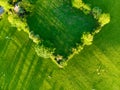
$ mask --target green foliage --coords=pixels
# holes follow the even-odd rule
[[[72,8],[70,6],[68,7],[64,10],[63,6],[58,6],[61,7],[55,10],[55,12],[52,6],[53,4],[50,5],[50,10],[47,6],[47,5],[42,6],[41,4],[42,4],[41,2],[37,3],[40,5],[39,8],[41,8],[41,10],[36,9],[39,6],[35,6],[35,7],[36,12],[37,13],[33,13],[30,17],[27,18],[30,26],[31,30],[35,30],[35,32],[40,34],[41,38],[43,39],[42,44],[45,46],[43,47],[47,47],[51,48],[51,46],[56,48],[55,52],[54,52],[53,56],[60,55],[64,57],[62,58],[66,60],[66,61],[74,56],[74,55],[79,53],[84,47],[85,44],[86,45],[91,45],[93,40],[93,35],[91,34],[89,34],[93,32],[93,29],[97,27],[97,20],[93,17],[91,7],[89,6],[90,5],[85,3],[81,0],[72,0],[72,6],[75,7],[75,8]],[[56,30],[54,29],[57,28],[58,29],[62,29],[61,26],[62,28],[61,24],[67,25],[64,27],[66,27],[70,28],[68,32],[67,29],[62,32],[56,32]],[[65,18],[69,16],[71,17],[73,16],[74,17],[75,13],[77,18],[76,18],[72,21],[71,19],[69,23],[74,27],[68,27],[70,26],[65,23],[71,18]],[[78,14],[79,12],[76,12],[72,14],[71,11],[73,11],[76,7],[78,9],[85,13],[81,13],[81,15]],[[49,24],[49,23],[54,20],[54,22],[56,22],[55,26],[56,27],[54,28],[50,26],[54,24]],[[79,22],[77,19],[79,19],[83,20],[84,24],[86,24],[86,28],[85,29],[83,25],[80,20]],[[56,16],[60,15],[63,17],[57,17],[55,18],[51,15],[56,14]],[[75,43],[80,43],[81,45],[79,45],[76,47]],[[78,22],[76,23],[75,21],[74,25],[72,25],[74,20]],[[89,33],[84,33],[83,37],[82,35],[83,33],[84,32],[91,32],[88,34]],[[57,60],[56,61],[54,57],[53,59],[54,61],[58,63]],[[58,22],[57,19],[60,20],[62,23],[61,23]],[[35,36],[31,34],[30,37],[34,37]],[[73,39],[75,42],[70,43]],[[86,22],[90,21],[90,24],[86,23]],[[78,39],[79,38],[81,38],[81,40],[80,42]],[[70,12],[70,13],[63,12],[66,11]],[[82,28],[78,29],[80,25]],[[69,38],[67,41],[67,34]],[[47,2],[43,4],[47,4],[46,3],[48,4],[47,1],[44,2]],[[65,1],[59,1],[62,3]],[[46,15],[46,17],[43,17],[43,15]],[[86,19],[86,21],[85,22],[84,15]],[[99,30],[96,30],[96,32],[99,32]],[[92,28],[90,30],[89,26]],[[93,19],[91,21],[90,17],[91,18]],[[79,33],[77,35],[76,31],[77,32]],[[68,9],[70,7],[71,8],[72,9]],[[73,29],[74,31],[70,30]],[[91,27],[92,25],[94,26],[92,27]],[[37,14],[40,13],[42,14]],[[34,21],[35,23],[32,22]],[[44,22],[43,24],[42,21]],[[63,9],[61,10],[59,9]],[[54,13],[52,12],[54,11]],[[62,13],[60,12],[62,11]],[[88,18],[89,16],[90,18]],[[42,20],[46,20],[44,21]],[[91,24],[92,22],[93,24]],[[81,32],[79,32],[80,30]],[[82,38],[80,37],[82,36]],[[84,45],[83,45],[82,44],[83,43]],[[85,15],[86,14],[88,15]],[[95,21],[92,21],[93,20]],[[46,27],[47,26],[49,27]]]
[[[38,56],[45,58],[50,58],[53,54],[53,50],[52,50],[48,48],[46,48],[42,45],[36,45],[35,48],[35,50]]]
[[[18,2],[23,1],[21,0],[8,0],[8,3],[13,5]]]
[[[23,1],[19,3],[20,7],[24,8],[26,11],[27,12],[32,12],[33,7],[28,0],[23,0]]]
[[[72,0],[72,6],[79,9],[82,7],[83,7],[84,3],[83,4],[82,0]]]
[[[110,14],[102,13],[104,14],[101,14],[98,20],[98,21],[100,24],[102,28],[104,25],[109,23],[110,21]]]
[[[76,54],[77,54],[83,49],[84,45],[91,45],[93,40],[93,36],[101,30],[101,27],[94,30],[93,31],[95,32],[87,32],[87,31],[82,35],[81,39],[82,45],[77,45],[77,47],[70,47],[70,50],[66,49],[67,48],[70,46],[65,47],[66,51],[64,51],[64,50],[60,48],[62,47],[58,48],[59,45],[57,43],[56,46],[52,45],[54,44],[50,42],[52,41],[48,39],[44,39],[46,40],[41,42],[39,35],[35,35],[33,31],[30,32],[29,29],[28,25],[27,25],[25,17],[22,20],[21,17],[17,16],[17,14],[11,14],[8,19],[11,23],[13,26],[18,28],[18,30],[22,30],[28,33],[29,34],[29,38],[32,39],[35,44],[37,44],[36,48],[35,46],[35,51],[36,51],[38,56],[46,58],[49,58],[55,57],[57,56],[54,56],[59,54],[65,58],[60,59],[62,58],[57,57],[57,59],[56,61],[55,58],[54,59],[57,63],[62,65],[61,63],[63,62],[64,65],[64,62],[67,62],[65,61],[71,58]],[[72,0],[72,4],[75,8],[79,9],[85,13],[83,14],[89,14],[90,16],[90,12],[95,19],[93,20],[97,19],[96,21],[98,20],[100,25],[102,26],[106,24],[108,20],[107,21],[101,20],[104,19],[105,15],[102,16],[101,11],[102,13],[101,9],[100,9],[96,7],[91,10],[91,7],[87,4],[83,3],[82,0]],[[23,1],[19,3],[19,6],[24,10],[28,12],[31,12],[33,9],[32,5],[30,4],[28,0],[27,1],[23,0]],[[56,50],[59,50],[54,52],[54,53],[53,55],[53,51],[52,47],[53,48],[56,47]],[[46,12],[49,10],[42,12],[46,14],[51,12]],[[33,29],[37,27],[35,27],[30,30],[35,30]],[[33,18],[35,17],[37,16],[33,16]],[[84,31],[81,32],[81,33],[82,34]],[[64,42],[63,40],[62,44]],[[61,46],[64,47],[64,46],[65,45]],[[45,34],[47,31],[46,29],[46,31]],[[41,44],[43,45],[38,45]],[[37,22],[36,24],[38,24]],[[41,27],[42,29],[42,26]],[[39,29],[38,30],[39,32]],[[41,36],[42,38],[42,35]]]
[[[9,17],[8,15],[8,20],[11,24],[12,26],[17,28],[18,31],[21,31],[22,30],[28,34],[29,34],[29,38],[33,40],[34,43],[38,44],[40,42],[40,38],[39,35],[35,35],[31,32],[29,32],[29,28],[27,24],[26,19],[24,18],[19,17],[18,14],[13,13],[15,12],[10,12],[10,10],[8,13]],[[30,8],[30,4],[26,1],[22,2],[24,1],[20,2],[20,6],[21,4],[20,8],[22,6],[23,7],[27,7],[25,9],[28,11],[32,10]],[[22,8],[20,12],[22,13],[23,12]],[[13,2],[13,1],[12,0],[12,2]]]
[[[81,10],[86,14],[89,14],[91,10],[90,6],[87,4],[83,3],[83,1],[81,0],[72,0],[72,6]]]
[[[84,46],[85,45],[91,45],[93,40],[93,35],[88,32],[86,32],[82,35],[81,40]]]
[[[83,11],[85,14],[89,14],[91,12],[91,8],[88,4],[84,4],[83,7]]]
[[[61,67],[62,68],[66,66],[67,66],[67,64],[66,60],[61,60],[61,62],[59,63]]]
[[[78,43],[76,48],[72,48],[73,55],[74,54],[78,54],[83,48],[83,46],[79,44]]]
[[[6,12],[9,8],[13,7],[12,6],[8,4],[7,0],[6,1],[0,0],[0,6],[3,6]]]
[[[33,42],[37,44],[40,43],[40,39],[39,35],[33,35],[35,34],[31,31],[32,32],[29,32],[29,28],[25,20],[21,20],[17,15],[13,14],[11,15],[9,15],[8,20],[11,24],[12,26],[17,28],[18,31],[21,31],[22,30],[28,34],[29,34],[29,38],[33,40]]]
[[[102,28],[100,26],[98,27],[94,30],[93,29],[92,35],[94,35],[100,32]]]
[[[8,16],[8,20],[11,24],[12,26],[17,28],[19,32],[20,31],[22,30],[29,31],[25,29],[27,29],[26,26],[27,28],[27,23],[23,20],[20,19],[17,15],[13,14],[12,14]]]
[[[92,9],[92,13],[95,19],[98,19],[102,13],[102,11],[99,7],[95,7]]]
[[[29,38],[33,40],[33,42],[37,44],[40,43],[40,38],[38,34],[36,36],[32,30],[29,34]]]
[[[10,26],[6,21],[5,21],[1,23],[0,21],[0,28],[1,26],[0,35],[2,37],[0,39],[0,89],[3,90],[18,90],[22,89],[27,90],[34,90],[38,89],[43,90],[56,90],[54,89],[63,90],[115,90],[119,90],[120,88],[120,57],[120,39],[118,38],[120,34],[119,28],[120,22],[119,18],[120,13],[118,12],[120,3],[118,0],[114,0],[114,5],[113,4],[113,0],[105,0],[107,1],[103,2],[100,0],[94,0],[95,5],[96,4],[109,6],[108,7],[107,9],[109,9],[113,18],[111,21],[112,25],[105,28],[105,31],[99,35],[95,41],[95,45],[88,49],[90,50],[85,50],[80,54],[75,56],[68,64],[69,64],[66,68],[62,69],[60,69],[54,65],[53,64],[50,60],[51,59],[42,59],[36,56],[34,50],[32,49],[33,43],[25,43],[28,39],[24,38],[28,36],[23,34],[23,33],[17,36],[18,32],[14,32]],[[6,39],[1,39],[3,37],[8,34],[12,36],[12,40],[7,41]],[[112,3],[113,6],[109,7],[110,6],[106,4]],[[101,39],[101,35],[105,37]],[[100,1],[103,4],[99,4]],[[21,36],[23,40],[20,39]],[[108,42],[107,44],[106,46],[106,42]],[[22,41],[21,43],[19,42]]]

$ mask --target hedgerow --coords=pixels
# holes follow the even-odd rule
[[[101,9],[98,7],[91,8],[88,4],[86,4],[81,0],[71,0],[72,6],[73,7],[80,10],[81,11],[85,14],[87,15],[91,15],[97,20],[97,24],[98,26],[93,29],[92,32],[84,32],[82,35],[82,37],[80,37],[80,42],[82,43],[76,43],[76,47],[72,48],[72,53],[68,56],[66,57],[68,58],[65,58],[62,56],[58,54],[57,55],[53,54],[56,52],[54,52],[55,48],[49,48],[44,46],[42,42],[43,42],[43,41],[38,34],[35,34],[34,31],[30,30],[26,20],[26,17],[32,13],[33,7],[29,2],[30,1],[21,1],[20,3],[19,0],[10,0],[9,3],[4,3],[0,1],[0,3],[3,3],[3,6],[6,7],[5,9],[8,15],[8,20],[11,24],[12,26],[17,28],[18,31],[22,31],[21,30],[27,33],[28,34],[30,39],[32,39],[35,44],[36,44],[35,49],[36,52],[38,56],[45,58],[51,58],[57,65],[61,67],[65,66],[70,59],[76,54],[77,54],[83,49],[85,45],[91,45],[93,40],[94,35],[96,35],[102,28],[104,26],[110,22],[110,15],[107,13],[103,13]],[[14,6],[15,8],[14,4],[19,2],[19,6],[21,8],[23,8],[24,12],[23,12],[21,17],[21,14],[17,13],[14,12]]]

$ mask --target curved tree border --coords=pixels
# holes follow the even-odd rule
[[[95,19],[96,19],[98,23],[98,27],[96,28],[91,32],[84,32],[81,38],[82,45],[80,44],[78,44],[76,48],[72,48],[72,54],[68,56],[68,59],[66,60],[61,56],[60,55],[56,56],[53,55],[54,51],[55,50],[44,46],[41,42],[42,40],[39,35],[35,35],[33,31],[30,31],[29,26],[27,24],[26,19],[27,15],[24,15],[24,17],[19,16],[21,15],[16,14],[14,10],[15,6],[15,3],[19,3],[19,8],[21,8],[22,7],[26,12],[33,13],[31,12],[33,8],[32,4],[31,4],[26,0],[27,1],[13,0],[9,0],[10,2],[10,3],[7,1],[0,1],[1,6],[3,6],[8,15],[8,20],[11,24],[12,26],[17,28],[18,31],[21,31],[22,30],[28,34],[30,39],[35,43],[35,50],[38,56],[45,58],[51,58],[53,62],[57,64],[60,68],[62,68],[67,65],[67,63],[74,55],[79,53],[84,47],[86,45],[91,45],[93,40],[94,35],[95,35],[101,31],[102,27],[109,23],[110,21],[110,14],[106,13],[103,13],[101,9],[98,7],[91,8],[88,4],[86,4],[81,0],[71,0],[72,6],[73,7],[80,10],[80,11],[84,12],[84,14],[88,15],[88,14],[93,16],[94,18]]]

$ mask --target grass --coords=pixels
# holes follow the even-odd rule
[[[86,15],[81,11],[80,13],[80,10],[72,7],[71,2],[66,0],[65,1],[61,1],[57,2],[57,0],[52,0],[48,2],[47,0],[42,1],[40,0],[39,1],[38,0],[34,6],[34,10],[33,13],[30,17],[26,18],[28,19],[28,25],[30,26],[30,30],[34,31],[35,33],[40,35],[40,37],[44,40],[43,42],[44,46],[51,47],[56,49],[54,55],[60,55],[66,58],[72,53],[72,48],[74,48],[76,47],[76,43],[81,43],[80,41],[81,35],[82,37],[83,32],[92,32],[93,28],[97,27],[97,21],[91,16],[93,15]]]
[[[19,32],[14,28],[12,28],[8,22],[6,17],[1,21],[0,22],[0,89],[3,90],[23,90],[21,89],[28,90],[93,90],[119,90],[120,88],[120,41],[119,37],[120,33],[119,29],[120,19],[120,13],[118,12],[120,4],[119,0],[99,0],[95,1],[95,0],[90,2],[93,6],[97,6],[101,7],[103,11],[109,12],[111,16],[111,22],[103,28],[101,32],[95,36],[93,44],[90,46],[86,46],[82,52],[77,55],[76,55],[68,62],[68,66],[63,69],[58,68],[57,66],[53,64],[50,59],[46,59],[40,58],[38,57],[33,49],[34,45],[30,39],[29,41],[28,35],[23,32]],[[13,40],[6,39],[6,36],[8,36]],[[87,0],[88,3],[89,0]]]

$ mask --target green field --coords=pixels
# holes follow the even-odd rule
[[[101,32],[95,36],[93,43],[91,46],[86,46],[79,54],[74,56],[68,63],[68,64],[65,68],[61,69],[56,65],[49,59],[44,59],[37,56],[35,51],[34,50],[34,43],[29,39],[27,34],[22,31],[18,32],[15,28],[11,27],[10,23],[7,20],[7,16],[3,16],[5,17],[0,21],[0,90],[120,90],[120,37],[119,39],[120,33],[119,29],[120,21],[120,14],[119,10],[120,2],[117,0],[82,0],[84,1],[91,4],[91,7],[99,6],[103,11],[103,12],[107,12],[110,13],[111,17],[111,22],[103,28]],[[42,0],[34,1],[30,0],[28,0],[34,3],[37,10],[37,4],[43,3],[42,2]],[[39,27],[36,21],[31,27],[32,28]],[[43,6],[49,5],[48,2],[44,2]],[[36,16],[34,20],[39,21]],[[57,4],[57,0],[55,0],[56,2],[52,2]],[[58,0],[58,3],[59,2],[63,0]],[[57,20],[54,17],[53,20]],[[59,26],[59,24],[57,28],[61,28]],[[36,9],[35,13],[37,13]],[[29,21],[28,19],[28,23],[30,23]],[[49,13],[48,11],[46,14]],[[47,15],[46,18],[48,17]],[[65,27],[68,28],[70,27]]]

